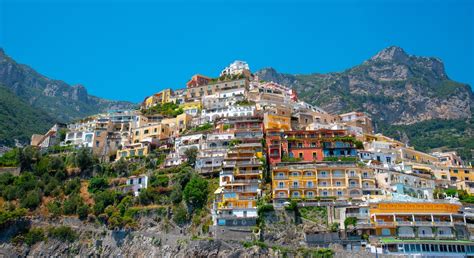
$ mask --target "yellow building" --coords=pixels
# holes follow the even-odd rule
[[[158,105],[156,104],[162,104],[170,102],[173,94],[173,91],[170,89],[165,89],[153,95],[146,98],[142,104],[142,108],[146,108],[145,109]]]
[[[148,142],[153,142],[153,139],[163,139],[168,138],[170,137],[172,132],[170,129],[169,125],[161,123],[154,123],[156,124],[151,124],[142,126],[135,129],[134,129],[132,138],[132,142],[135,143],[139,143],[147,141]]]
[[[354,164],[298,163],[288,163],[286,164],[280,164],[272,168],[272,181],[273,197],[275,205],[280,205],[289,199],[293,198],[310,200],[321,199],[337,199],[346,200],[350,198],[355,199],[360,199],[365,194],[370,194],[377,191],[374,170],[370,168],[365,168],[359,167]]]
[[[117,151],[116,160],[118,160],[122,158],[127,158],[139,156],[137,157],[146,156],[147,156],[150,150],[150,145],[148,144],[141,143],[137,143],[126,147],[126,148]]]
[[[466,181],[474,181],[474,168],[460,167],[449,167],[449,173],[451,182]]]
[[[267,113],[265,113],[264,116],[263,121],[265,130],[272,129],[279,129],[284,130],[286,131],[291,130],[291,120],[290,116],[275,115]]]
[[[202,103],[200,100],[196,100],[196,101],[182,103],[180,106],[183,110],[186,113],[193,116],[197,116],[202,108]]]
[[[161,120],[161,124],[167,125],[170,129],[170,135],[173,136],[178,136],[185,131],[191,127],[192,116],[186,113],[183,113],[174,118],[169,118]]]
[[[412,148],[409,148],[404,147],[400,148],[400,158],[404,161],[423,164],[434,164],[438,162],[439,160],[438,158],[432,155],[422,152],[416,150]]]
[[[376,236],[393,236],[401,238],[438,239],[451,239],[456,237],[455,230],[455,224],[463,225],[467,224],[465,218],[460,212],[462,206],[459,202],[441,200],[431,201],[421,201],[409,202],[405,201],[391,200],[372,203],[369,206],[370,222],[374,227]]]

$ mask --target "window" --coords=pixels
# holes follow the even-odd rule
[[[317,154],[318,153],[314,152],[312,154],[313,159],[317,159]]]
[[[337,191],[337,195],[340,196],[344,195],[343,194],[343,192],[341,191]]]
[[[292,193],[293,197],[299,197],[299,192],[294,192]]]
[[[144,134],[148,134],[149,132],[149,130],[147,128],[145,131],[144,129]]]
[[[307,186],[308,188],[312,188],[313,187],[313,183],[314,182],[311,181],[307,182]]]
[[[328,192],[327,191],[323,191],[322,194],[324,196],[328,196]]]
[[[283,192],[279,192],[279,197],[285,197],[285,193]]]
[[[309,197],[313,197],[314,193],[311,191],[307,193],[308,198]]]
[[[279,182],[278,187],[280,188],[284,188],[284,183],[283,182]]]
[[[302,159],[303,159],[303,153],[299,153],[299,158]]]
[[[336,186],[341,186],[341,182],[339,181],[337,181],[336,184]]]
[[[100,142],[98,141],[96,141],[96,147],[99,147]]]

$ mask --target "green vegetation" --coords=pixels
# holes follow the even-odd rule
[[[142,108],[141,113],[145,115],[154,115],[158,114],[162,115],[166,117],[175,117],[185,112],[183,110],[178,104],[176,104],[172,102],[168,102],[163,104],[159,103],[155,106],[152,107],[148,109],[143,109]]]
[[[399,140],[409,138],[409,144],[413,146],[418,150],[425,152],[438,148],[446,150],[454,150],[466,161],[473,161],[472,152],[470,151],[474,149],[474,128],[472,125],[474,121],[473,117],[468,120],[447,120],[437,119],[425,121],[409,125],[394,125],[380,124],[379,129],[383,134]]]
[[[290,157],[286,154],[284,154],[281,159],[282,162],[298,162],[302,160],[299,158],[294,157]]]
[[[14,167],[19,165],[20,154],[20,150],[19,148],[15,148],[5,153],[1,156],[0,157],[0,167]]]
[[[29,142],[32,134],[39,133],[44,133],[54,124],[55,119],[47,114],[46,112],[40,109],[34,108],[24,99],[21,98],[4,86],[0,85],[0,145],[8,145],[12,146],[15,142],[15,138],[22,142]],[[6,165],[1,161],[4,159],[0,159],[0,165]]]
[[[74,242],[78,237],[77,233],[71,228],[67,226],[61,226],[57,227],[52,227],[48,229],[48,237],[67,242]]]
[[[351,225],[355,227],[357,223],[357,218],[355,217],[347,217],[344,221],[344,225],[347,230],[347,228],[350,224]]]
[[[207,200],[208,194],[208,182],[204,179],[198,176],[193,176],[189,182],[184,189],[183,194],[184,199],[191,210],[201,209]]]
[[[214,129],[214,125],[213,124],[208,122],[208,123],[203,124],[193,128],[189,130],[190,133],[203,132],[209,131]]]
[[[0,230],[8,224],[22,218],[22,217],[26,215],[27,211],[26,209],[22,208],[16,208],[12,210],[6,210],[0,209]]]
[[[29,246],[31,246],[38,242],[42,241],[46,239],[45,231],[41,228],[30,228],[27,232],[16,236],[13,240],[13,243],[17,244],[21,244],[24,243]]]
[[[237,100],[235,104],[241,106],[251,106],[255,105],[255,102],[254,101],[244,100],[239,100],[238,102]]]
[[[187,159],[187,163],[192,167],[194,168],[195,166],[196,160],[198,153],[198,149],[196,147],[193,147],[186,149],[184,153]]]
[[[357,157],[349,157],[341,156],[339,157],[325,157],[324,156],[323,161],[342,162],[355,162],[357,161]]]

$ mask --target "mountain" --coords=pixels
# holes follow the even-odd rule
[[[10,117],[6,117],[18,122],[18,128],[14,133],[4,134],[1,135],[0,142],[6,142],[11,143],[13,139],[6,139],[4,135],[26,142],[25,134],[38,133],[45,133],[44,124],[48,125],[46,129],[53,125],[56,122],[67,122],[90,115],[105,111],[109,109],[133,108],[135,105],[129,102],[108,100],[89,95],[85,87],[81,85],[77,85],[71,86],[62,81],[48,78],[40,74],[30,67],[17,62],[5,54],[4,50],[0,48],[0,84],[6,89],[2,89],[2,94],[7,90],[13,95],[8,96],[15,96],[14,103],[22,103],[22,112],[9,111]],[[22,117],[16,117],[21,115],[24,116],[28,111],[36,110],[30,114],[43,114],[38,116],[38,120],[26,120]],[[8,120],[4,121],[4,117],[0,122],[0,131],[5,132],[9,130]],[[40,125],[37,129],[42,129],[33,131],[29,127],[33,121]],[[2,98],[0,105],[4,106],[9,105],[8,99]]]
[[[14,138],[22,142],[28,142],[32,134],[40,132],[46,132],[54,123],[55,119],[51,117],[44,111],[34,108],[17,96],[15,94],[5,87],[0,85],[0,145],[12,145],[15,143]]]
[[[344,71],[325,74],[318,74],[296,75],[279,73],[274,68],[266,68],[256,72],[260,79],[267,81],[272,81],[290,86],[297,91],[301,99],[321,107],[332,113],[339,113],[354,110],[369,112],[374,120],[390,124],[405,125],[432,119],[469,119],[472,115],[472,110],[474,106],[474,96],[469,85],[450,80],[445,71],[443,62],[437,58],[420,57],[409,55],[400,47],[388,47],[360,65],[351,68]]]

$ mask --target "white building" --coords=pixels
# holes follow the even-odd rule
[[[236,60],[227,67],[221,71],[221,76],[230,75],[236,75],[241,74],[245,71],[250,71],[249,65],[246,63],[248,62]]]
[[[140,175],[138,176],[132,176],[127,179],[126,185],[124,188],[124,192],[130,192],[130,191],[134,193],[134,196],[139,196],[140,192],[142,189],[146,189],[148,185],[148,177],[145,175]]]
[[[201,117],[203,122],[210,122],[214,121],[219,118],[228,117],[236,117],[253,116],[255,112],[255,106],[251,105],[249,106],[239,105],[236,105],[232,106],[228,106],[221,108],[206,109],[202,110]]]

